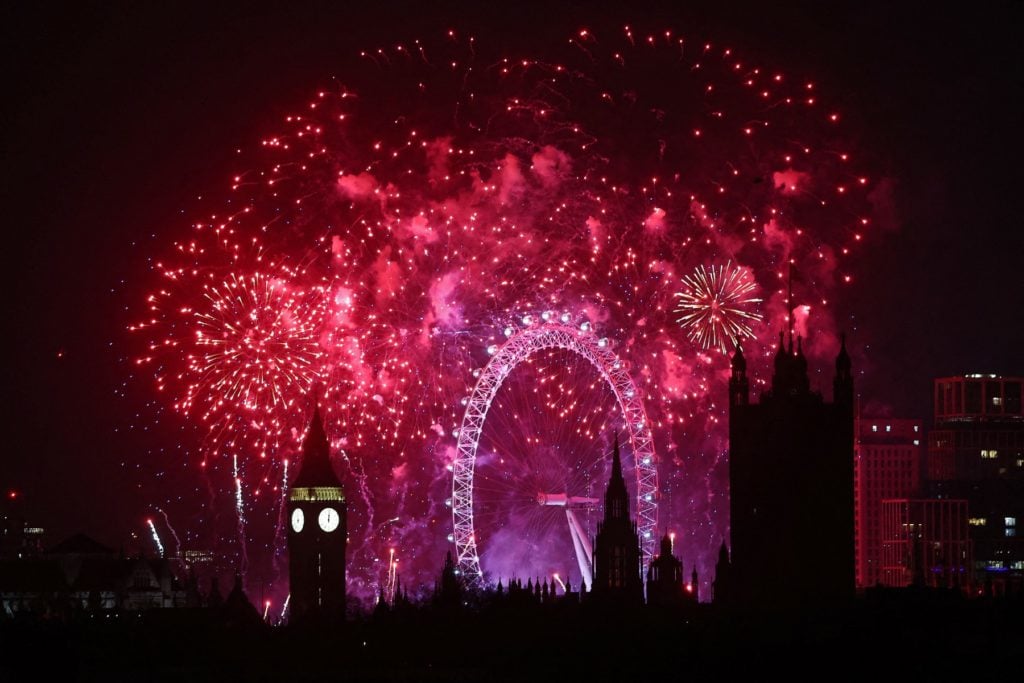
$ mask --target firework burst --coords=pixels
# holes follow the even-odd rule
[[[551,311],[589,327],[613,344],[642,394],[662,469],[663,516],[686,530],[685,547],[707,576],[718,544],[728,534],[723,403],[717,395],[725,358],[708,352],[743,336],[753,381],[762,381],[773,343],[758,319],[786,314],[783,265],[796,262],[804,276],[801,295],[815,305],[813,362],[826,356],[835,326],[830,302],[850,280],[854,254],[870,240],[871,182],[861,169],[841,119],[812,82],[754,64],[726,47],[628,28],[598,40],[585,30],[540,55],[512,56],[458,35],[368,50],[340,67],[340,78],[285,116],[278,131],[239,154],[226,196],[208,193],[192,229],[152,262],[156,284],[136,328],[145,342],[137,356],[171,406],[202,423],[203,441],[195,450],[211,490],[250,524],[279,528],[280,497],[259,492],[281,490],[312,410],[311,390],[316,386],[333,446],[346,464],[351,526],[350,583],[353,593],[374,594],[391,547],[403,548],[403,570],[414,584],[430,576],[444,553],[456,428],[476,373],[519,321]],[[572,463],[601,453],[594,433],[607,430],[605,398],[588,398],[592,376],[556,369],[536,375],[553,398],[510,395],[498,402],[509,415],[493,414],[497,450],[531,436],[530,453],[559,452]],[[675,324],[673,293],[684,272],[679,311],[685,334]],[[272,531],[265,534],[261,556],[280,552]],[[511,526],[508,515],[495,514],[495,527]],[[529,384],[510,384],[509,391],[532,391]],[[237,537],[260,538],[255,528]]]
[[[674,294],[678,299],[675,312],[681,315],[676,322],[686,330],[687,338],[705,350],[717,349],[725,354],[743,338],[756,338],[752,325],[762,320],[762,316],[756,307],[762,303],[762,299],[757,297],[757,286],[747,269],[732,265],[731,261],[722,266],[699,266],[690,274],[682,278],[683,290]]]

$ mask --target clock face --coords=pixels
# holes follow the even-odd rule
[[[332,508],[328,507],[323,509],[320,513],[318,518],[318,522],[321,529],[326,532],[331,532],[338,528],[340,520],[338,512]]]
[[[292,530],[297,533],[302,531],[304,524],[304,514],[302,509],[296,509],[292,511],[291,520]]]

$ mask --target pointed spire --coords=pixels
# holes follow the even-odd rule
[[[784,332],[780,330],[779,335],[779,343],[774,362],[776,374],[780,374],[779,373],[786,362],[787,358],[785,347]]]
[[[617,431],[614,437],[613,456],[612,481],[623,479],[619,444],[618,434]]]
[[[323,423],[318,404],[315,404],[313,417],[302,447],[302,456],[299,466],[299,472],[291,486],[295,487],[322,486],[340,486],[341,484],[330,462],[330,444]]]
[[[836,359],[836,367],[837,375],[844,376],[848,376],[852,366],[850,357],[847,351],[845,344],[846,336],[844,332],[841,336],[841,347]]]
[[[660,546],[661,556],[666,557],[672,554],[672,541],[667,531],[662,538]]]
[[[621,457],[617,432],[614,437],[612,472],[605,495],[605,501],[604,518],[606,523],[612,519],[628,519],[628,493],[622,472]]]
[[[745,358],[743,354],[741,345],[737,340],[734,353],[731,360],[731,365],[734,376],[740,376],[744,374],[746,369],[746,365]]]
[[[795,380],[805,389],[809,389],[809,380],[807,376],[807,372],[808,366],[806,358],[802,351],[802,336],[797,336],[797,352],[795,356]]]

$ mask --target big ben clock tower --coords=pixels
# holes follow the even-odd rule
[[[292,483],[288,496],[288,536],[290,595],[290,620],[297,621],[310,617],[343,619],[345,611],[346,589],[346,573],[345,556],[347,540],[346,519],[346,505],[342,485],[331,465],[328,439],[317,407],[303,446],[299,472]]]

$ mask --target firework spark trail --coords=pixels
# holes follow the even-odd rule
[[[290,603],[290,593],[288,593],[285,598],[283,602],[282,608],[279,619],[283,623],[287,615],[287,611]]]
[[[280,494],[278,498],[274,535],[271,545],[272,552],[271,565],[273,574],[272,581],[281,575],[281,559],[287,548],[286,537],[286,527],[287,505],[289,486],[289,459],[285,458],[282,462],[282,470],[280,488]]]
[[[383,593],[385,601],[389,606],[394,606],[395,602],[398,572],[398,560],[395,556],[395,548],[389,549],[389,557],[386,578],[384,582]]]
[[[686,530],[702,573],[708,577],[717,546],[728,533],[725,472],[718,462],[725,447],[724,402],[719,396],[728,360],[719,352],[741,337],[755,387],[766,380],[776,331],[789,307],[783,282],[790,263],[801,269],[800,304],[815,312],[801,319],[809,361],[821,364],[838,348],[833,302],[852,279],[855,254],[871,237],[872,193],[885,190],[862,172],[842,120],[813,83],[756,65],[724,46],[682,40],[677,34],[630,28],[616,35],[587,32],[540,55],[508,57],[456,36],[416,43],[417,58],[382,47],[344,69],[344,84],[320,90],[241,160],[228,197],[153,263],[157,283],[132,329],[144,339],[136,361],[176,409],[201,426],[203,472],[223,497],[234,496],[244,563],[246,526],[264,554],[273,558],[280,535],[280,499],[258,493],[268,481],[286,481],[285,460],[295,457],[308,424],[313,386],[323,386],[331,442],[342,444],[353,524],[353,585],[370,588],[380,580],[374,562],[391,543],[403,547],[410,579],[428,581],[444,552],[445,478],[464,397],[506,326],[551,309],[585,321],[617,347],[644,396],[671,508],[661,514]],[[672,293],[705,287],[722,308],[675,325]],[[375,520],[397,516],[403,520],[383,537]],[[570,377],[557,380],[561,392],[586,390]],[[574,407],[582,431],[593,430],[588,412]],[[524,412],[518,430],[543,424]],[[548,400],[535,409],[568,410]],[[568,428],[556,438],[576,439]]]
[[[159,554],[161,558],[165,557],[165,550],[154,523],[153,523],[152,519],[147,519],[146,522],[149,528],[156,547],[157,547]]]
[[[233,454],[233,475],[235,486],[235,510],[237,518],[237,534],[240,556],[240,565],[239,570],[244,579],[248,569],[248,554],[246,532],[246,521],[245,508],[243,496],[242,482],[242,478],[240,474],[237,453]]]
[[[161,507],[153,506],[154,510],[161,514],[164,520],[166,526],[175,542],[176,555],[183,563],[184,561],[181,541],[175,529],[171,523],[167,514]]]

